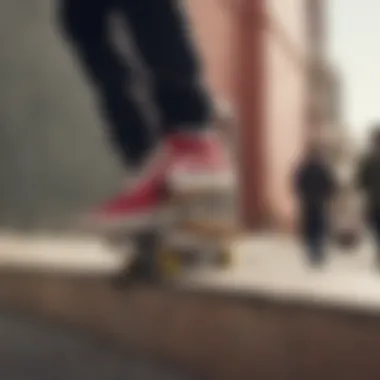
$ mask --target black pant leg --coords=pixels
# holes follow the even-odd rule
[[[129,26],[136,45],[144,60],[150,72],[153,85],[153,96],[162,118],[163,132],[170,132],[185,129],[202,129],[209,121],[211,114],[211,104],[209,96],[203,84],[200,61],[189,28],[189,23],[182,7],[182,2],[178,0],[116,0],[128,19]]]
[[[376,246],[378,258],[380,261],[380,208],[369,204],[367,212],[367,217],[368,223],[373,235]]]
[[[109,18],[114,3],[110,0],[62,0],[60,14],[61,21],[65,34],[74,47],[86,73],[96,88],[102,110],[108,122],[111,134],[126,163],[138,163],[142,160],[152,144],[151,132],[141,111],[129,91],[131,83],[131,68],[118,53],[109,34]]]
[[[327,233],[327,225],[325,216],[321,213],[317,212],[304,211],[302,219],[302,236],[311,264],[320,264],[324,260],[325,252],[325,248]]]

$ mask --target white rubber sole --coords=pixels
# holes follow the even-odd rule
[[[80,221],[79,226],[87,231],[104,235],[121,233],[127,235],[134,235],[151,230],[164,230],[172,226],[181,221],[181,217],[183,205],[176,203],[177,196],[185,196],[184,204],[189,201],[188,196],[196,195],[194,199],[198,202],[198,197],[203,195],[208,195],[229,193],[235,189],[235,178],[230,172],[224,173],[196,173],[196,175],[187,173],[180,173],[171,177],[168,184],[170,194],[168,202],[158,208],[137,214],[110,218],[98,218],[91,216],[85,218]]]
[[[190,193],[194,192],[199,193],[203,192],[208,193],[216,193],[233,191],[236,187],[236,178],[234,174],[230,172],[214,173],[216,172],[207,172],[192,174],[194,173],[186,173],[183,172],[179,173],[172,173],[168,180],[168,184],[169,188],[174,194],[179,193]]]

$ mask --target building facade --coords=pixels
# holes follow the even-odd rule
[[[239,1],[225,0],[188,0],[188,6],[195,28],[195,33],[204,58],[207,80],[216,95],[229,101],[235,110],[238,122],[242,217],[248,229],[256,229],[270,225],[274,227],[286,227],[292,224],[295,212],[292,190],[292,175],[294,167],[306,141],[307,116],[310,105],[310,64],[313,48],[322,50],[323,43],[323,2],[314,0],[243,0]],[[310,17],[314,22],[311,28]]]

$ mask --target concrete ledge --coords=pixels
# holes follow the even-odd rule
[[[376,380],[380,379],[380,362],[377,357],[380,349],[380,322],[378,318],[380,294],[379,280],[367,272],[340,274],[333,271],[312,275],[301,267],[296,252],[290,245],[278,244],[272,239],[255,239],[255,244],[238,248],[242,267],[231,273],[194,273],[183,280],[177,289],[144,287],[135,287],[125,292],[114,291],[109,285],[108,277],[118,269],[123,259],[118,253],[109,251],[98,241],[80,239],[76,240],[40,237],[36,236],[24,237],[12,234],[3,234],[0,238],[0,306],[15,311],[48,319],[56,323],[68,324],[108,338],[141,355],[172,363],[190,372],[195,372],[216,380],[328,379]]]
[[[331,309],[272,302],[252,298],[238,299],[215,294],[199,294],[171,289],[156,289],[149,287],[137,287],[126,292],[117,292],[110,288],[105,278],[90,276],[84,279],[77,276],[40,274],[29,272],[4,272],[0,273],[0,304],[8,309],[31,314],[57,322],[73,325],[107,337],[142,355],[173,363],[182,368],[204,375],[208,378],[221,380],[324,379],[355,379],[378,380],[380,376],[380,362],[377,357],[380,347],[380,323],[378,319],[364,314],[350,314]]]
[[[380,274],[373,267],[372,248],[364,246],[354,255],[346,255],[339,252],[331,252],[330,261],[321,271],[314,271],[307,265],[302,251],[292,239],[272,234],[256,236],[238,240],[231,247],[234,253],[234,266],[229,270],[217,270],[211,269],[190,271],[191,273],[181,276],[181,285],[186,288],[198,291],[212,291],[247,297],[258,295],[280,301],[305,303],[325,306],[338,307],[344,310],[361,310],[365,313],[380,315]],[[0,268],[24,269],[57,274],[102,275],[113,273],[120,268],[125,259],[127,249],[123,252],[111,249],[99,239],[68,236],[25,235],[3,232],[0,236]]]

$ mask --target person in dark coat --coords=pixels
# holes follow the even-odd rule
[[[365,203],[365,210],[366,220],[373,233],[377,247],[377,260],[379,268],[380,266],[380,123],[373,128],[371,141],[372,145],[367,153],[362,158],[359,163],[359,166],[357,174],[357,184],[360,190],[364,193],[366,202]]]
[[[329,233],[329,210],[331,202],[336,192],[337,183],[332,169],[324,157],[320,148],[316,146],[310,146],[305,156],[297,170],[294,178],[296,194],[299,200],[300,216],[300,230],[302,238],[307,250],[308,257],[312,265],[319,265],[323,262],[325,255],[326,240]]]

